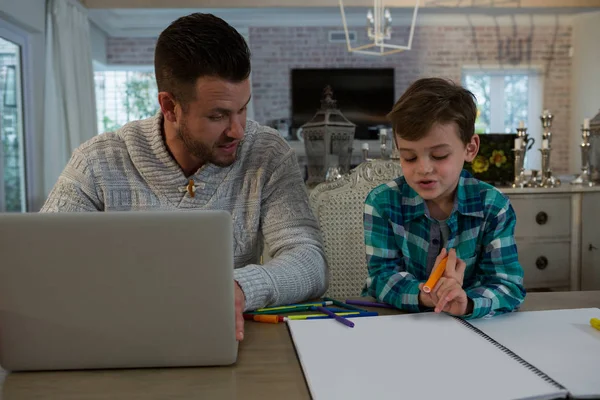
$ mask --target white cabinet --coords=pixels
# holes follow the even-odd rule
[[[573,195],[569,193],[550,194],[546,193],[534,194],[520,194],[516,193],[509,196],[517,217],[517,223],[515,229],[515,240],[517,244],[520,262],[524,270],[524,284],[527,289],[571,289],[571,281],[572,249],[574,236],[572,230],[572,201]]]
[[[515,231],[515,236],[521,238],[550,239],[563,238],[569,240],[571,233],[571,194],[565,194],[550,195],[546,194],[541,194],[539,195],[511,195],[510,198],[514,209],[518,216],[517,225]]]
[[[595,193],[584,193],[582,197],[581,218],[581,290],[600,290],[600,192]]]
[[[524,270],[524,284],[527,289],[578,290],[600,290],[600,188],[582,188],[568,185],[553,189],[499,189],[509,196],[517,217],[515,235],[519,256],[519,260]]]

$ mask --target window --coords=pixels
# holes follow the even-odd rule
[[[475,125],[475,130],[477,134],[494,133],[516,133],[516,129],[522,121],[528,129],[529,136],[535,138],[534,148],[528,152],[526,162],[526,169],[540,163],[538,151],[532,151],[540,147],[542,128],[538,118],[542,112],[542,93],[541,72],[536,69],[496,69],[464,68],[463,73],[463,85],[475,94],[478,110],[478,114]]]
[[[114,131],[128,122],[151,117],[159,111],[158,96],[158,91],[153,67],[146,66],[140,67],[131,67],[120,69],[108,68],[96,62],[94,74],[98,131],[100,133]],[[247,109],[247,119],[254,119],[252,98]]]
[[[154,72],[151,68],[134,70],[96,70],[94,74],[97,110],[98,128],[99,133],[115,130],[130,121],[151,117],[158,111],[159,107],[157,98],[158,94]]]
[[[20,212],[26,210],[25,171],[24,164],[23,118],[23,110],[21,78],[22,73],[21,56],[21,46],[6,39],[0,37],[0,212]]]

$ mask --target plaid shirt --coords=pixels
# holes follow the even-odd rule
[[[467,295],[474,303],[474,312],[464,318],[476,318],[513,311],[520,306],[525,296],[523,284],[523,270],[519,262],[514,236],[516,217],[507,197],[495,188],[472,177],[468,172],[463,170],[460,177],[453,210],[447,221],[450,232],[446,249],[456,248],[457,256],[466,263],[463,287]],[[434,262],[441,249],[439,223],[430,216],[424,200],[408,185],[402,176],[389,183],[378,186],[367,197],[365,203],[364,223],[368,273],[366,286],[362,294],[411,312],[423,311],[418,302],[419,283],[426,281],[433,267]]]

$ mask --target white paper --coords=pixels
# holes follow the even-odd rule
[[[590,325],[590,318],[600,318],[600,308],[588,308],[584,309],[520,312],[474,321],[472,324],[500,343],[505,346],[564,386],[574,398],[600,398],[600,332]]]
[[[500,350],[474,331],[455,319],[444,314],[423,313],[389,316],[355,318],[355,328],[349,328],[332,319],[287,321],[313,399],[412,399],[426,400],[455,399],[469,400],[542,399],[565,397],[566,393],[547,382]]]

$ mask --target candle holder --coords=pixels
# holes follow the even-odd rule
[[[582,142],[580,145],[581,149],[582,165],[582,172],[576,179],[571,182],[571,184],[576,185],[588,186],[591,187],[596,185],[591,178],[590,153],[591,144],[589,140],[590,138],[590,129],[582,125]]]
[[[388,140],[388,133],[387,129],[383,128],[379,128],[380,149],[380,154],[381,152],[380,158],[386,160],[390,158],[387,142]]]
[[[531,170],[531,174],[527,181],[526,186],[528,188],[536,188],[540,187],[540,183],[541,181],[539,176],[538,175],[539,170]]]
[[[517,130],[517,138],[520,139],[521,147],[521,152],[518,156],[518,152],[515,151],[515,182],[512,187],[521,187],[528,186],[529,182],[524,173],[527,157],[527,153],[533,146],[535,142],[534,138],[528,136],[527,132],[527,128],[524,127],[522,122],[520,126]],[[522,186],[515,186],[517,183],[517,177],[519,173],[521,176],[519,183]],[[517,172],[517,166],[520,162],[521,168],[520,172]],[[517,157],[520,156],[521,160],[517,163]]]
[[[525,177],[524,170],[524,157],[526,150],[525,148],[516,148],[511,150],[515,153],[514,172],[515,177],[512,186],[514,188],[524,188],[527,184]]]
[[[551,148],[544,149],[539,149],[542,155],[542,178],[541,182],[539,186],[545,188],[552,188],[560,186],[561,181],[553,175],[550,166],[550,162]]]
[[[550,112],[549,110],[544,110],[543,114],[539,117],[542,123],[543,131],[542,138],[543,140],[547,140],[548,146],[548,148],[551,148],[552,142],[552,136],[551,129],[553,121],[554,116]]]
[[[553,176],[550,165],[550,159],[552,147],[551,148],[552,137],[551,128],[554,116],[547,110],[545,110],[540,118],[542,123],[543,130],[542,139],[542,148],[539,149],[542,155],[542,180],[539,186],[546,188],[551,188],[560,186],[561,183],[559,179]]]
[[[530,150],[533,146],[535,142],[535,138],[529,136],[527,132],[527,128],[523,127],[519,127],[521,128],[517,128],[517,138],[520,138],[522,141],[522,148],[525,150],[524,157],[526,157],[526,152]]]

